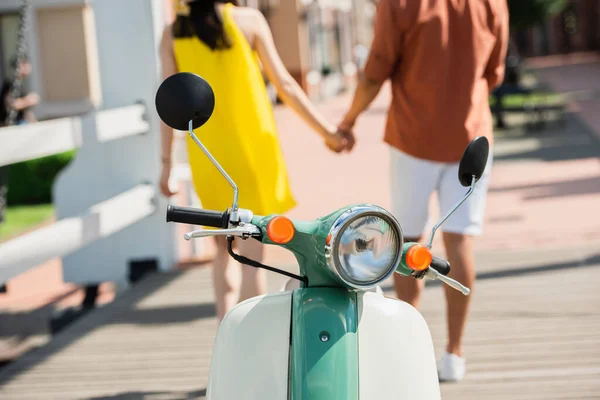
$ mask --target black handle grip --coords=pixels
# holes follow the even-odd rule
[[[167,222],[185,223],[185,224],[206,226],[218,228],[228,228],[229,216],[228,212],[219,212],[215,211],[173,206],[169,205],[167,209]]]
[[[448,275],[451,269],[451,265],[448,261],[435,256],[433,256],[432,261],[430,265],[430,267],[435,269],[436,271],[445,276]]]

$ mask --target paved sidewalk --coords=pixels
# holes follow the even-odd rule
[[[563,56],[541,57],[527,61],[528,66],[534,71],[537,77],[559,93],[579,92],[588,94],[586,100],[578,102],[576,106],[579,115],[586,124],[600,137],[600,53],[586,53]]]
[[[600,388],[600,348],[596,346],[600,331],[600,295],[596,283],[600,277],[600,254],[595,246],[547,251],[508,251],[478,254],[477,260],[481,268],[465,342],[469,372],[465,382],[442,385],[443,399],[595,399]],[[183,272],[151,276],[110,304],[85,317],[68,328],[47,346],[26,355],[15,363],[0,370],[0,398],[10,400],[113,400],[202,399],[205,395],[212,345],[216,330],[209,269],[202,268]],[[422,311],[431,329],[436,352],[442,348],[445,338],[445,324],[442,292],[436,284],[425,290]],[[276,290],[283,280],[278,276],[270,274],[270,290]]]

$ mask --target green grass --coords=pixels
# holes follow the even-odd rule
[[[41,204],[43,205],[19,206],[9,206],[6,212],[4,222],[0,226],[0,241],[3,241],[33,229],[37,226],[51,219],[54,214],[54,208],[52,204]]]
[[[547,94],[519,95],[508,95],[504,96],[503,101],[505,107],[520,107],[524,106],[528,102],[532,102],[538,105],[555,105],[560,104],[565,102],[563,98],[560,94],[551,93]],[[495,98],[490,95],[490,105],[494,106],[495,102]]]

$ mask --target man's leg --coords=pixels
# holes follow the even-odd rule
[[[453,233],[444,232],[443,236],[448,260],[451,265],[450,277],[458,281],[472,290],[475,282],[475,269],[472,245],[473,240],[471,236]],[[466,296],[456,290],[445,285],[445,291],[447,303],[448,343],[446,349],[448,353],[463,357],[462,340],[472,295]]]
[[[473,290],[475,280],[475,270],[473,250],[473,236],[481,235],[488,186],[491,173],[492,155],[490,155],[487,166],[473,193],[442,226],[444,243],[448,260],[451,264],[451,271],[450,276]],[[440,380],[460,380],[465,374],[465,361],[463,357],[462,341],[467,319],[472,293],[469,297],[449,287],[445,287],[447,303],[448,341],[446,349],[447,354],[443,356],[440,362]],[[440,211],[443,216],[465,195],[466,190],[458,183],[458,164],[447,167],[444,171],[440,184]]]
[[[412,157],[391,147],[390,152],[392,207],[392,212],[399,222],[404,233],[404,242],[419,242],[428,218],[429,200],[438,183],[443,164],[434,163]],[[405,301],[418,308],[421,293],[425,283],[410,277],[404,277],[398,274],[394,274],[394,284],[397,297],[401,300]]]
[[[396,273],[394,275],[394,286],[397,298],[410,304],[415,308],[419,308],[421,294],[424,287],[424,281],[416,279],[412,277],[405,277]],[[419,236],[414,238],[405,238],[405,242],[420,242]]]

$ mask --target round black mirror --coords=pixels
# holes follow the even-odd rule
[[[460,162],[458,175],[460,183],[464,186],[467,187],[471,186],[473,176],[475,176],[477,182],[480,179],[485,169],[487,163],[489,152],[489,142],[487,138],[483,136],[480,136],[471,141],[471,142],[466,149]]]
[[[156,94],[155,103],[158,114],[165,124],[175,129],[180,130],[187,131],[189,127],[189,121],[193,119],[193,128],[195,129],[205,124],[209,119],[213,112],[215,104],[215,99],[213,90],[206,80],[195,74],[186,72],[183,72],[172,75],[163,81]]]

